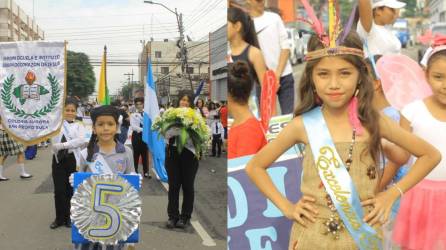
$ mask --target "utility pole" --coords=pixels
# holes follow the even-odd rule
[[[175,7],[175,12],[177,17],[178,25],[180,36],[180,51],[182,64],[181,66],[183,77],[184,77],[186,73],[188,76],[189,81],[191,90],[194,91],[192,83],[191,77],[188,71],[188,64],[187,49],[185,45],[184,32],[184,28],[182,18],[182,13],[177,14],[177,10]]]
[[[170,94],[170,90],[171,78],[169,74],[168,79],[168,93],[167,91],[168,95],[168,102],[170,105],[171,99]]]
[[[127,78],[129,86],[131,85],[129,84],[132,84],[131,87],[131,99],[133,99],[134,91],[133,86],[134,88],[133,83],[131,83],[131,79],[133,82],[133,70],[132,68],[132,73],[127,73],[123,75],[127,76]]]
[[[180,49],[181,66],[182,72],[182,77],[184,77],[185,79],[185,74],[188,74],[189,76],[190,87],[193,92],[193,87],[190,75],[187,71],[188,66],[187,49],[185,45],[184,34],[184,29],[182,17],[182,13],[178,13],[176,7],[174,11],[169,8],[168,7],[161,3],[154,2],[150,0],[145,0],[144,3],[159,5],[176,15],[177,22],[180,35],[179,45]]]

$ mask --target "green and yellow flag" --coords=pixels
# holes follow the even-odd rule
[[[101,65],[100,78],[99,80],[98,99],[99,104],[104,105],[109,105],[110,103],[110,98],[108,89],[107,85],[106,76],[106,63],[107,65],[106,56],[106,46],[104,46],[104,50],[103,57]]]

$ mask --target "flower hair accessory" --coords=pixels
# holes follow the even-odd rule
[[[445,50],[446,50],[446,36],[444,35],[436,35],[431,46],[431,48],[426,51],[426,56],[427,54],[426,60],[426,64],[432,56],[433,55],[438,52]]]
[[[309,61],[328,56],[346,55],[346,54],[358,56],[362,58],[364,57],[364,53],[362,49],[352,48],[340,46],[346,38],[352,27],[356,11],[356,3],[353,7],[352,12],[344,29],[341,27],[340,10],[338,3],[334,0],[328,0],[329,21],[328,24],[328,35],[326,32],[321,21],[316,16],[314,10],[308,2],[308,0],[300,0],[307,13],[309,20],[298,18],[298,20],[309,24],[312,28],[325,48],[313,51],[307,53],[305,60]]]

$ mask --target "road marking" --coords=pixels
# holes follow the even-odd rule
[[[166,190],[167,192],[169,189],[169,187],[167,183],[163,182],[161,182],[161,183]]]
[[[202,239],[203,240],[202,244],[205,246],[216,246],[216,244],[214,240],[212,239],[199,222],[198,220],[194,221],[191,221],[191,223],[194,228],[199,235]]]
[[[215,242],[206,231],[203,227],[198,220],[195,220],[190,222],[193,227],[203,241],[202,240],[202,245],[207,246],[216,246],[216,244]],[[166,190],[167,192],[169,189],[169,187],[167,183],[163,182],[160,181],[163,186]]]

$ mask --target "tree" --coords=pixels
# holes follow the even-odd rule
[[[405,10],[403,16],[404,17],[415,17],[417,14],[417,1],[415,0],[407,0],[406,3]]]
[[[123,96],[125,100],[130,100],[134,97],[133,96],[132,90],[136,91],[137,90],[144,89],[144,85],[139,83],[135,84],[126,83],[122,88],[119,94]]]
[[[94,92],[95,84],[96,80],[94,74],[93,68],[90,63],[89,58],[85,53],[79,52],[67,51],[67,94],[70,96],[77,96],[83,98],[87,97]]]

